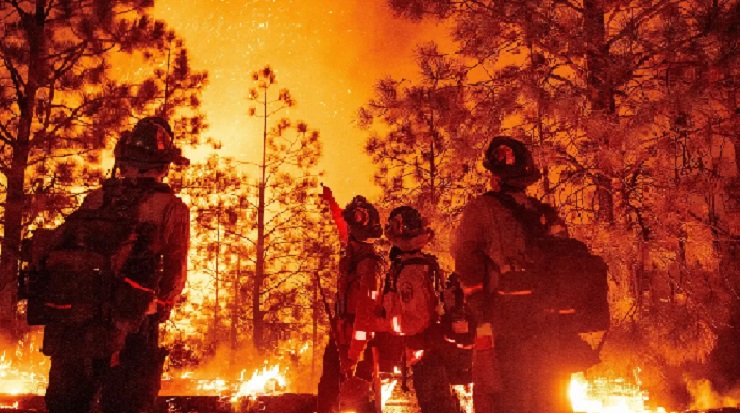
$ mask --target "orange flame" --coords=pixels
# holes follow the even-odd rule
[[[44,394],[46,386],[46,377],[42,374],[36,372],[32,369],[19,366],[13,366],[12,362],[6,358],[6,353],[4,350],[0,358],[0,394],[16,395],[20,395],[24,394],[29,395],[40,395]]]
[[[572,374],[569,390],[569,394],[573,410],[580,413],[666,413],[665,409],[660,407],[656,410],[649,410],[645,405],[648,395],[647,391],[641,389],[639,379],[634,384],[623,378],[614,379],[598,378],[591,380],[586,380],[584,373],[580,372]],[[637,379],[638,369],[634,374]]]

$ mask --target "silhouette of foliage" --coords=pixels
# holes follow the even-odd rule
[[[99,184],[103,173],[100,167],[104,149],[112,146],[112,140],[139,118],[156,114],[168,117],[173,124],[178,139],[194,144],[205,125],[197,111],[200,92],[207,79],[206,73],[191,71],[187,52],[182,43],[162,21],[154,20],[147,14],[154,2],[149,0],[11,0],[0,2],[3,35],[0,44],[0,173],[3,177],[3,237],[0,270],[3,286],[12,284],[17,268],[17,255],[26,224],[54,225],[61,213],[78,204],[87,187]],[[140,66],[142,70],[129,74],[123,73],[122,63],[127,61]],[[3,306],[12,301],[12,291],[5,289]]]
[[[493,136],[507,133],[528,143],[545,177],[532,192],[558,207],[569,224],[571,234],[585,240],[609,262],[613,325],[606,356],[619,354],[658,370],[667,364],[677,366],[705,360],[715,345],[717,332],[728,326],[730,312],[738,313],[738,270],[722,257],[738,247],[738,207],[732,192],[737,188],[740,146],[737,139],[736,81],[739,65],[736,34],[740,15],[740,5],[731,1],[658,0],[654,1],[500,1],[393,0],[388,2],[399,15],[415,19],[425,18],[448,19],[452,24],[453,55],[464,70],[459,94],[470,114],[455,125],[471,122],[474,133],[470,147],[480,146]],[[480,159],[480,153],[460,151],[451,163],[472,165]],[[390,149],[392,142],[371,140],[371,144]],[[424,70],[420,85],[433,80]],[[616,343],[642,343],[622,348]],[[412,136],[424,130],[415,125]],[[385,185],[387,191],[398,192],[392,185]],[[389,162],[380,162],[380,174]]]

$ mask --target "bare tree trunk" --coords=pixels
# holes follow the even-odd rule
[[[610,77],[608,73],[609,53],[606,43],[605,24],[605,14],[603,0],[584,0],[583,4],[584,14],[584,31],[586,40],[587,82],[593,111],[600,111],[606,114],[614,114],[616,109]]]
[[[6,332],[14,330],[15,324],[15,306],[17,295],[16,277],[18,270],[18,263],[23,227],[25,200],[25,179],[31,145],[31,129],[37,92],[42,84],[46,73],[44,57],[45,53],[45,17],[46,0],[37,0],[35,14],[23,16],[22,20],[28,41],[28,78],[22,90],[16,90],[19,96],[18,103],[20,110],[16,139],[12,145],[12,157],[10,170],[7,176],[7,191],[4,209],[5,220],[0,259],[0,329]]]
[[[436,155],[435,150],[434,140],[436,137],[436,130],[432,135],[432,140],[430,146],[430,155],[429,159],[430,173],[430,188],[431,204],[436,210],[437,203],[437,199],[435,183],[437,173],[435,159]]]
[[[319,291],[320,286],[319,282],[320,272],[317,271],[314,279],[313,288],[312,318],[312,350],[311,373],[311,383],[314,383],[315,379],[315,369],[318,344],[318,329],[320,314]]]
[[[256,249],[256,265],[255,278],[253,288],[253,345],[256,351],[260,354],[264,349],[264,322],[263,318],[264,314],[260,306],[262,290],[262,285],[265,278],[265,205],[266,179],[266,155],[267,125],[267,94],[265,90],[263,105],[263,144],[262,175],[258,190],[257,242]]]

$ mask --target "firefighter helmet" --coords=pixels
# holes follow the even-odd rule
[[[540,174],[534,163],[531,153],[521,141],[505,136],[497,136],[492,139],[485,153],[484,167],[501,178],[502,184],[516,188],[525,188],[534,183],[540,178]]]
[[[117,143],[114,152],[117,164],[121,167],[128,166],[139,169],[146,169],[159,168],[174,163],[180,165],[186,165],[190,162],[181,155],[180,149],[174,146],[172,130],[165,119],[158,117],[147,117],[140,120],[130,133],[123,134]]]
[[[385,230],[386,234],[389,238],[394,238],[409,239],[432,232],[427,221],[415,208],[409,206],[402,206],[391,210]]]
[[[380,220],[378,210],[363,196],[357,194],[346,207],[342,213],[343,217],[349,227],[349,232],[356,240],[361,241],[382,236],[382,228],[380,224]]]

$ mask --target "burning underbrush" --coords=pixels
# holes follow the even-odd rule
[[[587,378],[584,373],[576,373],[572,375],[569,391],[570,400],[574,411],[582,413],[665,413],[670,411],[660,405],[660,400],[652,400],[648,391],[644,386],[639,376],[639,369],[635,369],[634,374],[630,377],[593,377]],[[722,395],[713,390],[710,382],[705,379],[695,381],[687,381],[686,385],[693,398],[688,411],[694,412],[717,411],[727,408],[727,412],[737,412],[740,407],[740,394]]]
[[[29,334],[26,339],[15,342],[0,342],[0,396],[39,395],[44,394],[47,385],[48,373],[50,365],[48,358],[42,355],[39,350],[41,342],[41,334]]]
[[[255,355],[234,353],[227,347],[219,348],[210,354],[196,352],[181,343],[172,347],[162,379],[161,395],[163,399],[194,397],[217,399],[233,411],[250,411],[248,406],[261,400],[288,397],[298,394],[315,393],[315,382],[320,374],[321,365],[313,362],[308,345],[288,344],[259,361]],[[648,381],[654,377],[637,367],[626,374],[616,373],[618,369],[610,369],[602,363],[586,372],[573,374],[569,388],[570,401],[575,412],[590,413],[667,413],[673,411],[707,412],[712,411],[735,412],[740,402],[740,391],[719,393],[708,380],[694,380],[684,377],[685,390],[690,396],[691,402],[680,409],[665,408],[660,406],[670,406],[669,402],[650,393]],[[14,343],[5,343],[0,352],[0,409],[17,408],[19,401],[26,397],[43,395],[47,382],[49,362],[39,351],[40,334],[30,334],[25,340]],[[456,386],[456,391],[466,412],[472,412],[472,386]],[[382,399],[388,402],[393,392],[398,392],[398,381],[390,379],[384,383]]]
[[[212,396],[227,397],[235,401],[241,398],[262,395],[272,395],[288,393],[311,393],[313,389],[314,376],[320,373],[315,369],[320,368],[312,363],[308,344],[294,345],[289,341],[270,353],[259,357],[250,352],[233,350],[227,346],[222,346],[211,352],[199,353],[189,349],[187,344],[175,343],[165,363],[165,370],[163,374],[160,396]]]

